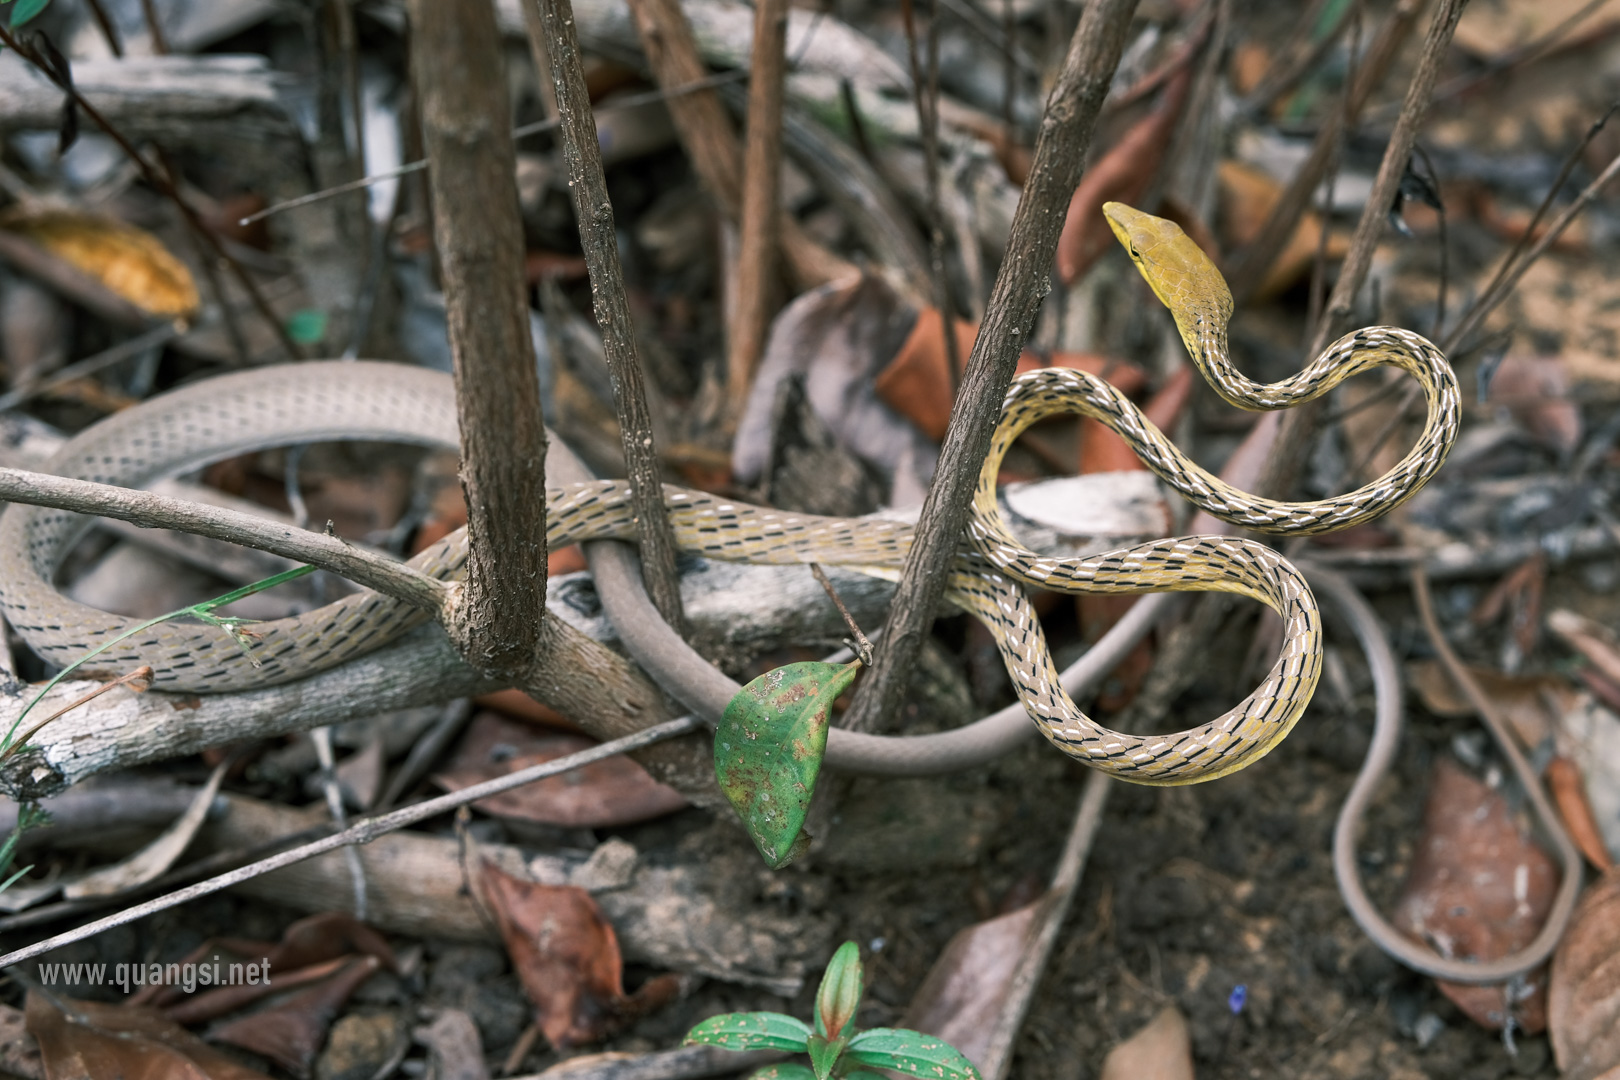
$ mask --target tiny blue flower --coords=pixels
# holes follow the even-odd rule
[[[1233,1015],[1240,1014],[1245,1006],[1247,997],[1247,989],[1246,984],[1237,984],[1229,995],[1227,1003],[1229,1009]]]

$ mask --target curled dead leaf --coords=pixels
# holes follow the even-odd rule
[[[1585,891],[1553,959],[1548,994],[1549,1032],[1555,1059],[1565,1080],[1596,1080],[1620,1075],[1620,872],[1612,870]]]

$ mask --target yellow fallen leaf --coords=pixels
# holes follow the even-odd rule
[[[188,268],[151,233],[114,219],[68,211],[52,211],[8,221],[6,229],[27,237],[75,267],[96,278],[110,290],[154,316],[179,318],[193,313],[199,305],[198,289]]]

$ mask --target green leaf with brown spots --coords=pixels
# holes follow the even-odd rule
[[[980,1074],[969,1060],[952,1046],[940,1038],[909,1030],[880,1028],[863,1031],[850,1040],[845,1058],[861,1065],[890,1069],[908,1075],[929,1077],[938,1080],[981,1080]]]
[[[766,1067],[748,1075],[747,1080],[815,1080],[815,1074],[810,1067],[796,1063],[783,1063]],[[867,1077],[875,1077],[875,1074],[867,1073]],[[883,1080],[879,1077],[875,1080]]]
[[[719,785],[733,805],[767,863],[773,868],[783,867],[806,848],[809,839],[802,828],[823,759],[833,702],[854,680],[860,664],[837,665],[803,661],[771,671],[747,684],[728,704],[715,737],[715,761]]]
[[[709,1045],[732,1051],[765,1050],[805,1052],[812,1030],[807,1024],[791,1016],[770,1012],[728,1013],[711,1018],[691,1029],[684,1040],[684,1045]]]

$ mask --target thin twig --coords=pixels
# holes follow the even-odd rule
[[[643,573],[650,596],[664,619],[680,633],[685,623],[675,565],[676,547],[663,496],[658,457],[643,381],[643,364],[638,352],[619,256],[613,209],[606,186],[598,138],[588,95],[570,0],[542,0],[542,14],[561,124],[562,148],[569,178],[569,186],[590,279],[594,310],[613,387],[621,441],[636,520]]]
[[[1124,45],[1137,0],[1097,0],[1085,8],[1049,100],[1027,180],[1011,227],[1007,258],[998,271],[984,321],[964,371],[961,390],[946,433],[937,469],[895,597],[878,661],[857,697],[847,724],[857,730],[873,730],[899,703],[943,592],[946,575],[966,521],[969,501],[1020,352],[1032,332],[1040,305],[1049,289],[1049,276],[1065,209],[1081,176],[1097,118]]]
[[[727,342],[727,422],[734,424],[746,406],[755,368],[762,356],[777,291],[783,116],[783,91],[787,13],[787,0],[756,0],[750,74],[738,255],[735,268],[736,291],[733,316]]]
[[[0,413],[8,411],[60,386],[141,354],[175,339],[183,334],[183,327],[174,323],[169,323],[112,346],[88,357],[59,369],[48,377],[28,382],[0,396]]]
[[[959,387],[962,373],[961,347],[955,331],[956,313],[947,275],[945,225],[940,189],[939,134],[938,21],[937,0],[933,0],[928,30],[926,75],[920,58],[913,0],[901,0],[901,11],[907,39],[907,53],[913,85],[913,96],[924,153],[930,250],[930,273],[934,304],[940,315],[944,329],[944,343],[953,396]]]
[[[138,490],[0,467],[0,500],[48,507],[131,522],[142,527],[174,529],[252,547],[330,571],[439,617],[450,591],[447,584],[412,567],[319,533],[310,532],[249,514]]]
[[[819,564],[811,562],[809,568],[842,616],[854,639],[858,656],[863,666],[870,667],[873,662],[873,647],[871,642],[862,631],[833,585]]]
[[[1307,156],[1254,239],[1240,255],[1227,275],[1236,305],[1241,306],[1254,296],[1277,257],[1292,237],[1335,158],[1343,133],[1354,126],[1372,92],[1381,85],[1423,6],[1422,0],[1400,0],[1384,19],[1358,67],[1342,107],[1333,109],[1319,131]]]
[[[244,227],[279,213],[308,205],[426,169],[429,161],[421,159],[342,184],[273,204],[239,220],[238,224]],[[625,97],[603,104],[597,111],[604,114],[631,109],[653,102],[663,101],[745,79],[747,71],[733,71],[705,77],[667,90],[659,89]],[[555,116],[511,129],[511,136],[514,140],[554,130],[560,125]]]
[[[1396,124],[1333,291],[1315,330],[1307,355],[1318,354],[1349,317],[1357,295],[1371,267],[1373,253],[1387,225],[1387,214],[1407,166],[1443,60],[1466,0],[1440,0],[1428,30],[1417,67],[1407,89],[1402,112]],[[1274,422],[1268,416],[1251,432],[1251,439],[1274,439],[1256,488],[1260,495],[1284,498],[1304,457],[1307,442],[1318,431],[1321,400],[1294,408]]]
[[[381,836],[491,796],[701,729],[702,723],[693,716],[684,716],[581,752],[538,765],[385,814],[364,818],[342,831],[94,921],[0,957],[0,969],[37,957],[64,945],[94,937],[104,931],[177,906],[342,847],[367,844]]]
[[[154,672],[150,666],[144,665],[115,679],[106,682],[69,703],[65,704],[19,734],[0,753],[0,762],[18,752],[39,731],[60,717],[118,687],[126,686],[139,693],[149,689]]]

